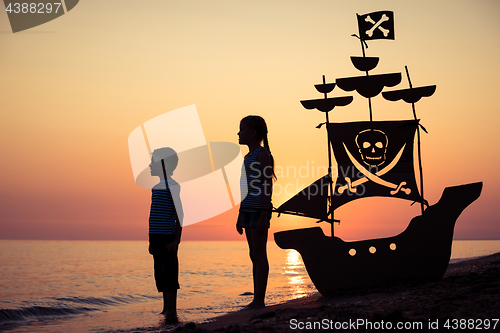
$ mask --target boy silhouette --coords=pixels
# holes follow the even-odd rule
[[[152,188],[152,193],[151,206],[149,220],[149,253],[154,257],[154,274],[157,290],[163,293],[163,309],[161,313],[165,316],[167,323],[174,323],[178,322],[176,307],[177,289],[180,288],[178,280],[179,271],[178,254],[178,248],[181,238],[182,228],[183,212],[180,197],[180,186],[175,180],[171,178],[178,163],[178,157],[175,151],[167,147],[154,150],[150,165],[151,175],[160,177],[160,182]]]

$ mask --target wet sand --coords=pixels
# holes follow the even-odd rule
[[[383,285],[375,287],[343,291],[329,297],[323,297],[318,293],[311,296],[256,310],[243,310],[215,318],[211,321],[203,324],[185,323],[177,328],[176,332],[275,332],[320,331],[328,328],[346,331],[383,331],[391,324],[393,329],[399,324],[406,328],[413,324],[410,330],[421,332],[441,330],[452,331],[462,328],[486,329],[488,325],[491,331],[496,319],[500,318],[500,253],[450,264],[443,278],[433,282],[416,282],[408,281]],[[500,330],[500,322],[497,322],[495,331]]]

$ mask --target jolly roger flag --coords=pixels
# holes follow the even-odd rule
[[[416,201],[421,200],[416,184],[413,159],[413,142],[418,120],[408,120],[406,121],[396,121],[336,123],[328,123],[328,135],[337,163],[337,176],[334,169],[332,170],[334,179],[336,177],[332,207],[334,209],[350,201],[364,197],[377,196],[392,197]]]
[[[359,35],[362,40],[383,39],[395,39],[394,28],[394,15],[392,11],[379,11],[367,14],[361,15],[357,14],[359,33]]]

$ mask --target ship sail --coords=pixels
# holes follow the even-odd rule
[[[405,199],[418,202],[422,200],[417,188],[414,170],[413,148],[415,132],[418,125],[418,120],[407,120],[403,121],[382,121],[339,123],[328,123],[328,136],[337,164],[337,172],[332,174],[336,178],[331,205],[331,209],[335,209],[351,201],[365,197],[379,196]],[[276,212],[287,213],[320,219],[328,221],[328,186],[329,178],[326,176],[319,179],[281,205]]]
[[[283,213],[319,219],[321,221],[326,221],[328,218],[328,209],[329,183],[330,179],[327,175],[314,182],[281,205],[276,211],[279,213]]]
[[[350,201],[363,197],[380,196],[400,198],[415,201],[421,201],[420,195],[417,188],[414,171],[413,150],[413,141],[418,124],[418,120],[408,120],[404,121],[382,121],[339,123],[328,123],[328,134],[337,164],[337,176],[331,208],[335,209]]]

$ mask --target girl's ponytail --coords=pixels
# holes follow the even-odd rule
[[[277,180],[277,178],[274,169],[274,157],[273,157],[271,152],[270,149],[267,136],[267,132],[263,139],[264,147],[269,153],[271,159],[272,165],[272,174],[274,179]]]

